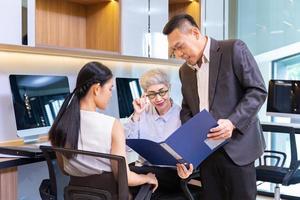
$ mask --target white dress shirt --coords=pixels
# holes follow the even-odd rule
[[[207,41],[205,46],[201,60],[202,61],[200,66],[199,67],[197,63],[195,66],[192,66],[193,69],[196,70],[197,84],[199,100],[199,109],[201,112],[204,108],[205,109],[208,111],[209,111],[209,68],[210,54],[210,50],[211,40],[208,36],[207,38]]]

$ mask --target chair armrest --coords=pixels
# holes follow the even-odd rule
[[[188,185],[189,181],[193,179],[201,177],[200,176],[200,172],[199,170],[195,170],[188,178],[184,179],[181,180],[181,187],[186,197],[190,200],[194,200],[194,198],[188,187]]]
[[[282,184],[287,186],[288,185],[289,185],[290,180],[291,180],[297,171],[300,166],[300,161],[298,160],[291,168],[290,166],[288,173],[284,176]]]
[[[152,191],[152,185],[148,184],[144,184],[144,186],[143,184],[139,190],[138,194],[136,195],[135,200],[149,200],[151,199]]]
[[[198,178],[200,177],[200,171],[198,170],[196,170],[186,179],[183,180],[187,180],[188,183],[191,179]]]

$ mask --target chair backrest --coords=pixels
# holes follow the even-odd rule
[[[291,127],[276,125],[262,125],[263,130],[264,132],[279,133],[284,133],[289,134],[291,159],[289,166],[285,167],[286,156],[285,152],[280,152],[272,150],[266,150],[263,156],[259,160],[259,164],[256,168],[257,180],[271,182],[279,184],[287,185],[300,183],[300,161],[298,160],[296,140],[295,137],[295,128]],[[267,159],[275,161],[273,162],[267,163]]]
[[[117,180],[117,193],[118,199],[127,200],[129,196],[129,193],[127,177],[127,171],[125,159],[124,157],[115,155],[100,153],[78,150],[74,150],[63,148],[56,148],[48,146],[41,146],[40,148],[42,151],[47,162],[48,167],[49,171],[50,183],[50,190],[51,188],[50,194],[54,196],[56,200],[57,195],[57,191],[56,178],[53,164],[52,163],[52,159],[55,158],[55,154],[65,155],[64,156],[73,154],[74,155],[83,155],[95,157],[108,159],[117,162],[118,169]],[[84,187],[73,186],[69,186],[65,188],[65,199],[111,199],[111,194],[107,191],[100,190],[96,188]]]
[[[181,187],[185,195],[186,199],[191,200],[200,199],[204,198],[201,195],[201,182],[198,180],[197,179],[200,179],[200,173],[199,169],[195,169],[194,171],[188,178],[184,179],[181,180]],[[193,190],[194,188],[193,192],[189,187],[188,184],[189,184],[191,180],[196,179],[196,181],[198,181],[197,186],[194,185]],[[195,190],[196,188],[196,192]]]
[[[64,199],[67,200],[108,200],[114,199],[113,198],[110,192],[104,190],[100,190],[95,188],[86,187],[76,186],[66,186],[64,192]]]
[[[271,165],[277,167],[284,167],[284,165],[286,161],[287,156],[286,153],[273,150],[265,150],[263,156],[259,158],[259,164],[260,166],[265,165],[263,166]]]
[[[49,178],[42,181],[42,182],[39,189],[42,200],[56,200],[57,198],[57,185],[55,172],[54,167],[54,163],[53,165],[52,160],[56,158],[55,153],[55,152],[51,150],[51,147],[45,146],[40,146],[41,151],[42,150],[44,157],[46,160],[48,168]]]
[[[296,165],[298,160],[297,149],[296,141],[295,136],[295,129],[292,127],[283,126],[275,125],[263,124],[262,127],[263,131],[266,132],[282,133],[289,134],[290,146],[291,159],[289,167],[291,168],[291,167]],[[281,166],[283,167],[284,163],[285,163],[286,157],[285,153],[280,152],[276,151],[265,151],[267,154],[264,155],[264,159],[267,159],[268,155],[269,157],[268,152],[272,154],[270,157],[271,158],[277,159],[277,164],[275,162],[275,166]],[[280,155],[283,155],[283,157],[284,158],[278,158]],[[280,161],[278,159],[282,159],[280,160],[284,162],[282,163],[280,163]]]

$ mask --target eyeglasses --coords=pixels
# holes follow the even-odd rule
[[[161,90],[157,92],[152,92],[146,95],[149,99],[153,99],[158,95],[162,97],[164,97],[167,93],[169,90],[168,89],[166,90]]]

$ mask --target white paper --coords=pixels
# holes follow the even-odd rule
[[[205,144],[209,146],[208,147],[212,150],[218,146],[226,140],[224,139],[215,140],[207,138],[204,142],[207,143]]]

